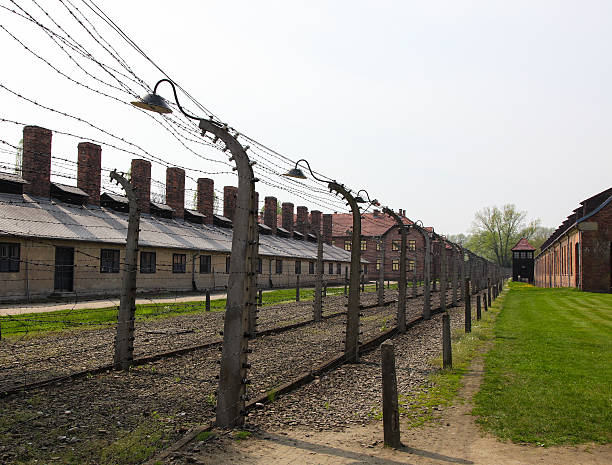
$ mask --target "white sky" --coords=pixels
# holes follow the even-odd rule
[[[158,65],[209,109],[237,129],[295,160],[305,156],[315,169],[353,187],[364,188],[388,207],[406,209],[409,217],[422,220],[443,234],[468,231],[475,211],[486,206],[513,203],[547,226],[556,227],[584,199],[612,185],[611,85],[612,2],[584,1],[326,1],[206,1],[152,2],[107,0],[98,4]],[[139,112],[74,85],[28,53],[1,29],[2,84],[39,102],[80,117],[132,141],[170,162],[209,171],[227,170],[224,166],[199,159]],[[104,140],[111,140],[86,125],[37,108],[0,89],[0,117]],[[103,90],[70,62],[60,49],[37,27],[2,9],[0,23],[33,49],[73,77]],[[99,30],[150,86],[163,76],[107,28]],[[88,38],[57,0],[36,1],[85,44]],[[53,154],[76,160],[76,140],[54,134]],[[103,166],[127,170],[130,157],[106,147],[103,151]],[[267,194],[314,209],[316,205],[260,183],[260,200]],[[18,144],[21,127],[0,122],[0,139]],[[31,0],[17,2],[46,24],[52,24]],[[217,188],[236,182],[234,176],[214,176]],[[226,157],[211,149],[201,153],[223,161]],[[165,180],[162,166],[154,166],[154,178]],[[170,87],[163,86],[159,92],[170,99]],[[130,98],[112,90],[108,92],[127,102]],[[10,0],[0,0],[0,4],[16,10]],[[0,153],[2,164],[11,160],[9,154]],[[81,0],[70,0],[85,13]]]

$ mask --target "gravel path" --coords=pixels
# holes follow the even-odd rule
[[[214,414],[214,398],[217,382],[219,351],[215,348],[203,350],[142,365],[125,373],[109,372],[57,386],[52,386],[9,397],[0,401],[0,463],[13,463],[18,459],[26,463],[37,458],[40,463],[64,463],[68,454],[76,454],[77,463],[99,463],[101,448],[121,438],[154,443],[154,449],[159,449],[179,436],[186,428],[212,418]],[[250,343],[254,353],[248,358],[253,367],[248,374],[252,381],[250,393],[266,392],[342,351],[344,317],[338,317],[274,335],[258,338]],[[363,310],[363,339],[369,339],[395,323],[395,305]],[[264,324],[296,318],[312,308],[310,302],[277,305],[262,309]],[[84,333],[79,332],[70,342],[74,347],[76,340],[87,362],[101,364],[82,341]],[[172,325],[187,325],[183,317],[149,321],[139,329]],[[341,297],[328,297],[325,302],[326,312],[343,311],[345,299]],[[421,312],[422,298],[409,300],[407,311],[409,321]],[[184,341],[181,336],[161,338],[155,347],[158,351],[163,343],[172,348],[178,344],[172,339]],[[221,314],[210,313],[203,316],[215,322],[209,324],[213,327],[219,324]],[[376,302],[375,294],[364,294],[362,303]],[[352,370],[353,366],[347,366],[337,372],[343,375]],[[189,315],[187,319],[192,323],[203,315]],[[44,348],[40,338],[30,340]],[[61,343],[63,339],[54,334],[53,341]],[[28,371],[38,374],[33,363]],[[101,350],[105,357],[110,357],[107,351]],[[333,392],[334,384],[327,387]]]

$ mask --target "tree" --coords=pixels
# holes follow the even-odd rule
[[[466,243],[469,238],[469,237],[462,233],[458,233],[460,234],[453,234],[446,236],[449,241],[459,245],[462,246]]]
[[[530,239],[534,237],[539,228],[539,219],[526,223],[527,212],[519,211],[514,204],[506,204],[500,210],[497,206],[487,207],[477,212],[472,227],[472,233],[466,242],[466,246],[474,252],[504,267],[511,267],[511,248],[523,237]]]

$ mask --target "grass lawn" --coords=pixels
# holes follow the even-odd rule
[[[473,414],[478,415],[477,422],[501,438],[524,443],[535,443],[541,445],[573,444],[587,442],[606,443],[612,441],[612,295],[582,292],[572,289],[543,289],[520,283],[511,283],[495,326],[495,344],[487,355],[484,380],[481,390],[476,396]]]

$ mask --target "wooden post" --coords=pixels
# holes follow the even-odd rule
[[[209,306],[211,305],[210,300],[210,290],[208,289],[207,288],[205,293],[206,295],[205,311],[210,311],[211,307]]]
[[[126,193],[129,203],[129,214],[125,253],[125,261],[123,269],[121,294],[114,351],[114,368],[118,370],[126,370],[132,365],[133,357],[134,335],[135,302],[136,294],[137,262],[140,215],[140,209],[137,194],[128,180],[113,170],[110,175],[111,179],[120,184]]]
[[[466,277],[465,282],[465,301],[464,299],[465,305],[465,332],[467,333],[471,332],[471,302],[470,283],[470,279]]]
[[[450,320],[450,316],[447,312],[442,315],[442,325],[443,359],[443,369],[452,368],[452,352],[451,339]]]
[[[481,312],[481,296],[479,292],[476,297],[476,314],[477,320],[480,320],[482,315]]]
[[[488,310],[487,294],[485,290],[485,293],[483,295],[484,311],[487,312]]]
[[[393,343],[388,340],[381,344],[382,387],[383,405],[384,445],[398,449],[401,445],[400,438],[398,399],[394,349]]]

